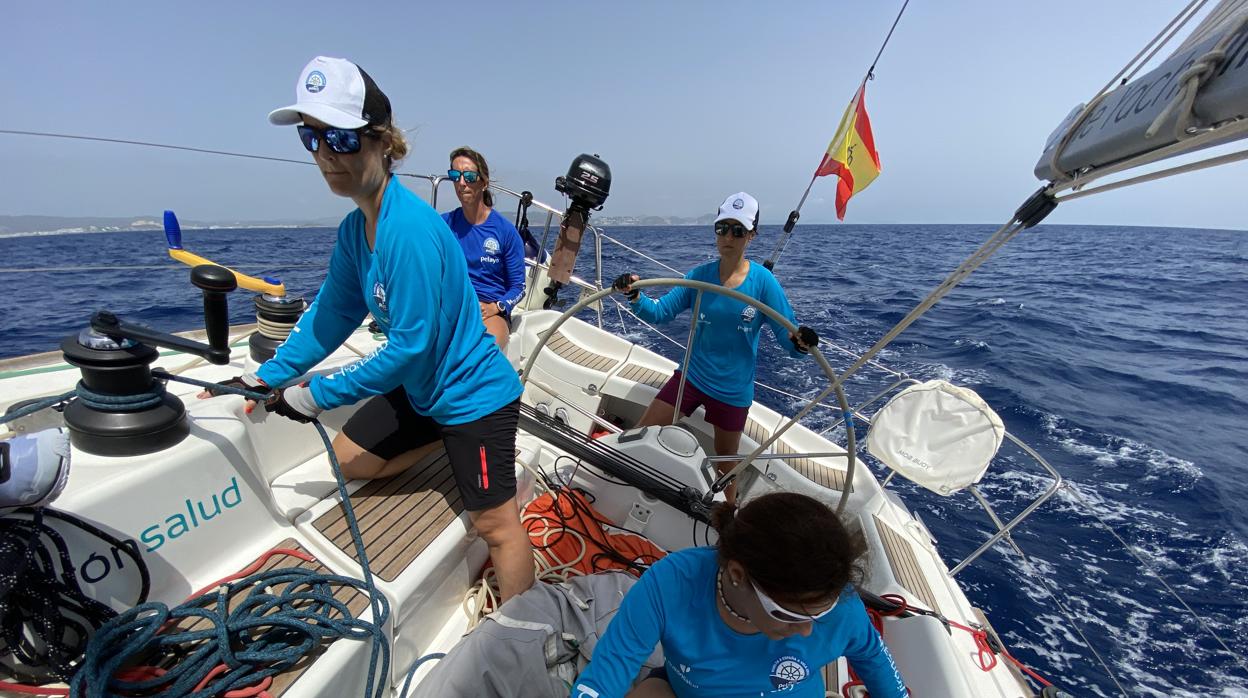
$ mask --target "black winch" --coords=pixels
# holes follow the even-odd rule
[[[176,445],[190,433],[185,408],[181,400],[165,391],[163,384],[152,376],[151,364],[159,357],[156,347],[163,347],[202,357],[213,364],[223,365],[229,363],[227,293],[238,287],[233,272],[215,265],[199,265],[191,270],[191,282],[203,290],[207,344],[161,332],[145,326],[126,322],[109,311],[99,311],[92,318],[90,327],[64,340],[61,346],[66,362],[78,367],[82,374],[77,397],[69,402],[63,413],[72,444],[81,451],[104,456],[131,456],[148,454]]]
[[[302,297],[277,296],[265,293],[254,296],[257,318],[257,330],[249,339],[250,356],[258,365],[274,357],[277,346],[284,342],[305,310],[306,305]]]

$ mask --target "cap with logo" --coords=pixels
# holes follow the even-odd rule
[[[759,206],[757,200],[746,192],[738,192],[727,197],[719,209],[715,223],[730,219],[739,221],[749,229],[756,229],[759,216]]]
[[[340,58],[317,56],[304,67],[296,87],[296,104],[271,111],[268,117],[271,124],[278,125],[293,125],[301,122],[305,114],[333,127],[354,129],[370,125],[377,126],[391,123],[391,103],[373,80],[363,69],[350,61]]]

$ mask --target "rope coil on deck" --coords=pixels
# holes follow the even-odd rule
[[[71,628],[83,644],[59,649],[48,659],[52,670],[45,676],[29,675],[20,678],[42,683],[50,680],[69,681],[70,689],[0,682],[0,690],[40,695],[101,696],[183,696],[198,692],[240,698],[253,695],[265,696],[274,676],[292,667],[321,645],[340,638],[372,640],[364,697],[381,698],[387,692],[390,652],[383,629],[390,613],[389,602],[376,587],[342,473],[326,429],[317,421],[313,422],[327,453],[361,567],[363,580],[297,568],[254,572],[266,556],[238,574],[244,578],[222,580],[174,608],[146,600],[150,581],[140,555],[133,555],[143,577],[139,604],[121,613],[80,593],[71,596],[79,621],[66,614],[41,619],[24,606],[14,610],[11,589],[19,587],[17,577],[0,579],[0,618],[34,619],[49,628],[48,637],[57,629]],[[163,399],[167,379],[261,401],[270,395],[154,371],[150,392],[123,396],[96,393],[79,384],[75,391],[43,399],[0,418],[2,424],[76,397],[107,411],[142,409]],[[373,618],[364,621],[334,596],[333,588],[345,586],[367,595]],[[47,529],[63,567],[60,576],[76,583],[67,547],[57,532]],[[45,547],[0,548],[0,556],[15,554],[50,562]],[[207,630],[175,630],[178,619],[205,618],[213,626]],[[36,521],[47,515],[93,530],[50,508],[31,509]],[[23,648],[20,625],[15,636],[6,627],[4,638],[8,649]],[[130,554],[130,547],[100,531],[98,536]],[[30,528],[23,520],[4,518],[0,525]],[[170,668],[154,664],[161,655],[176,657]],[[28,652],[15,654],[20,662],[32,658]],[[4,543],[17,540],[6,534]]]

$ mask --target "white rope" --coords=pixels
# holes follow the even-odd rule
[[[1222,0],[1202,21],[1180,45],[1172,55],[1176,55],[1202,42],[1222,30],[1222,25],[1236,14],[1248,8],[1248,0]]]
[[[1232,22],[1221,39],[1179,76],[1178,81],[1182,86],[1179,92],[1156,117],[1145,133],[1145,138],[1151,138],[1159,131],[1162,125],[1172,114],[1177,114],[1174,129],[1174,137],[1181,142],[1189,137],[1195,120],[1194,104],[1201,88],[1214,74],[1226,58],[1226,50],[1242,29],[1248,25],[1248,12]]]
[[[201,357],[197,357],[167,372],[172,375],[178,375],[190,369],[205,363],[206,359]],[[248,337],[256,331],[253,329],[249,329],[234,336],[227,339],[227,347],[233,347],[235,343],[244,338]]]
[[[1059,197],[1057,201],[1062,202],[1112,190],[1188,172],[1201,170],[1248,159],[1248,149],[1233,153],[1150,173],[1111,183],[1102,185],[1092,189],[1079,191]]]
[[[1108,176],[1149,164],[1177,155],[1241,137],[1248,133],[1248,119],[1241,119],[1225,123],[1184,140],[1176,142],[1164,147],[1100,168],[1095,171],[1083,174],[1077,179],[1052,183],[1045,191],[1050,196],[1066,190],[1076,190],[1085,188],[1088,184]],[[1169,174],[1178,174],[1189,170],[1177,168]]]
[[[1203,6],[1208,0],[1194,0],[1169,22],[1156,36],[1090,99],[1053,150],[1050,159],[1050,169],[1059,176],[1053,179],[1071,180],[1073,175],[1059,167],[1058,162],[1084,122],[1100,104],[1120,80],[1128,81],[1167,43]]]

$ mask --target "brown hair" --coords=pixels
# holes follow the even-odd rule
[[[803,602],[808,600],[834,598],[848,583],[859,584],[865,573],[866,545],[860,531],[851,532],[832,509],[814,498],[799,493],[775,492],[752,499],[741,508],[722,503],[713,510],[712,524],[719,534],[718,553],[721,565],[733,560],[740,563],[754,582],[765,592],[780,600]]]
[[[382,125],[370,127],[371,133],[381,139],[385,147],[383,154],[387,171],[393,172],[401,160],[406,157],[409,151],[409,147],[403,132],[392,121]]]
[[[455,149],[450,153],[449,160],[452,164],[457,157],[465,157],[472,160],[482,178],[484,179],[487,186],[483,191],[483,195],[482,199],[486,206],[493,207],[493,197],[488,187],[490,177],[488,164],[482,154],[472,148],[464,146]]]

